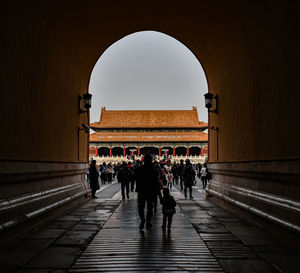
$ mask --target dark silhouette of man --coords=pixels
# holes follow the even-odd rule
[[[185,198],[186,196],[187,198],[187,189],[189,189],[190,197],[191,198],[193,198],[192,194],[192,190],[193,182],[195,178],[195,171],[189,159],[186,159],[186,165],[184,169],[183,170],[184,189]]]
[[[136,183],[137,181],[136,187],[138,195],[138,208],[139,216],[141,221],[140,225],[140,229],[143,229],[146,222],[146,228],[150,228],[152,226],[151,221],[152,216],[153,212],[153,203],[157,195],[161,196],[160,188],[158,180],[159,174],[155,167],[152,163],[152,155],[146,154],[144,158],[144,165],[138,167],[136,171]],[[147,213],[145,218],[144,210],[147,203]]]
[[[125,200],[125,189],[126,191],[126,195],[129,200],[129,184],[132,179],[132,173],[128,166],[126,162],[123,162],[123,163],[120,167],[118,174],[118,181],[121,182],[121,187],[122,199]]]
[[[96,192],[99,188],[99,184],[98,180],[99,174],[96,165],[96,160],[92,160],[91,163],[89,170],[90,178],[90,185],[92,192],[92,197],[95,198],[96,198]]]

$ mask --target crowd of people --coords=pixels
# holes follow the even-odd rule
[[[206,164],[192,164],[188,158],[185,163],[182,159],[179,163],[173,163],[169,160],[163,161],[153,161],[152,155],[146,155],[142,160],[131,161],[120,164],[103,163],[97,168],[95,159],[92,161],[89,171],[89,179],[92,192],[92,197],[96,198],[96,191],[100,188],[99,181],[99,177],[102,184],[111,183],[114,177],[121,185],[121,192],[123,200],[130,197],[130,192],[136,191],[138,194],[138,210],[141,221],[140,228],[143,229],[145,224],[147,228],[151,228],[151,222],[152,214],[157,212],[157,208],[158,198],[162,204],[163,220],[162,228],[165,230],[167,226],[169,231],[172,223],[172,217],[175,212],[176,203],[169,190],[174,184],[179,185],[181,190],[183,190],[186,198],[188,193],[190,198],[193,198],[192,193],[192,187],[196,185],[196,177],[200,178],[202,182],[202,188],[205,189],[207,185],[207,181],[210,180],[211,176]],[[147,213],[145,218],[144,209],[147,204]],[[161,193],[163,190],[163,196]]]

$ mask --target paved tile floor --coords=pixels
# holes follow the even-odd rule
[[[105,185],[97,194],[99,198],[81,204],[64,215],[50,221],[45,225],[13,245],[0,249],[0,273],[19,272],[47,273],[86,272],[218,272],[245,273],[260,272],[264,273],[277,272],[299,272],[300,265],[297,253],[281,245],[278,241],[265,231],[245,221],[231,212],[224,210],[205,198],[204,192],[201,188],[196,186],[193,193],[194,199],[185,199],[180,189],[173,187],[171,192],[177,201],[177,212],[174,216],[171,234],[165,233],[161,230],[162,215],[159,204],[157,213],[153,218],[153,227],[140,232],[138,228],[139,222],[137,211],[136,193],[132,192],[129,200],[121,201],[120,186],[117,182],[110,185]]]
[[[170,234],[163,232],[161,228],[162,218],[161,212],[153,216],[153,227],[144,231],[138,231],[139,221],[137,213],[137,204],[136,200],[128,200],[123,202],[97,235],[72,268],[70,272],[166,272],[224,272],[207,247],[182,212],[178,210],[174,219],[172,231]]]

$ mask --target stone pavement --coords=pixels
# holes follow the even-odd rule
[[[50,221],[31,234],[20,240],[12,245],[0,249],[0,273],[23,272],[32,272],[39,273],[54,272],[61,273],[67,271],[105,223],[119,205],[122,200],[111,200],[110,197],[120,190],[120,186],[116,183],[111,184],[101,185],[101,190],[96,194],[102,198],[90,200],[79,205],[67,212],[62,216]]]
[[[162,218],[161,212],[154,216],[152,221],[153,227],[144,231],[139,231],[138,227],[140,222],[137,213],[137,204],[136,200],[127,200],[118,208],[102,229],[96,236],[87,249],[75,263],[70,272],[172,272],[223,272],[221,267],[191,225],[182,212],[178,208],[173,225],[172,231],[169,235],[161,230]]]
[[[298,254],[283,246],[274,238],[265,231],[243,220],[231,212],[217,206],[204,196],[204,191],[199,187],[194,187],[194,199],[185,199],[181,191],[173,187],[171,192],[178,204],[170,235],[161,230],[162,217],[159,204],[158,212],[153,218],[153,228],[140,232],[138,228],[139,222],[136,206],[136,193],[132,193],[129,200],[121,201],[120,184],[115,184],[101,187],[101,191],[96,193],[99,198],[81,204],[66,214],[48,222],[47,224],[13,245],[0,250],[0,273],[20,272],[46,273],[53,272],[57,273],[76,272],[222,272],[244,273],[260,272],[264,273],[275,272],[299,272]]]

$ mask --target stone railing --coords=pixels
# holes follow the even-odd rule
[[[132,159],[127,157],[128,156],[93,156],[89,158],[95,160],[96,160],[97,163],[95,164],[99,165],[103,163],[103,162],[108,163],[110,163],[109,162],[113,164],[122,163],[123,161],[128,162],[128,161],[132,161]],[[200,163],[203,164],[207,159],[207,157],[205,156],[170,156],[169,159],[173,162],[179,163],[181,161],[179,160],[184,160],[188,159],[194,164]],[[156,156],[156,160],[162,160],[165,158],[162,156]],[[142,158],[142,156],[135,156],[135,160],[141,160]]]

